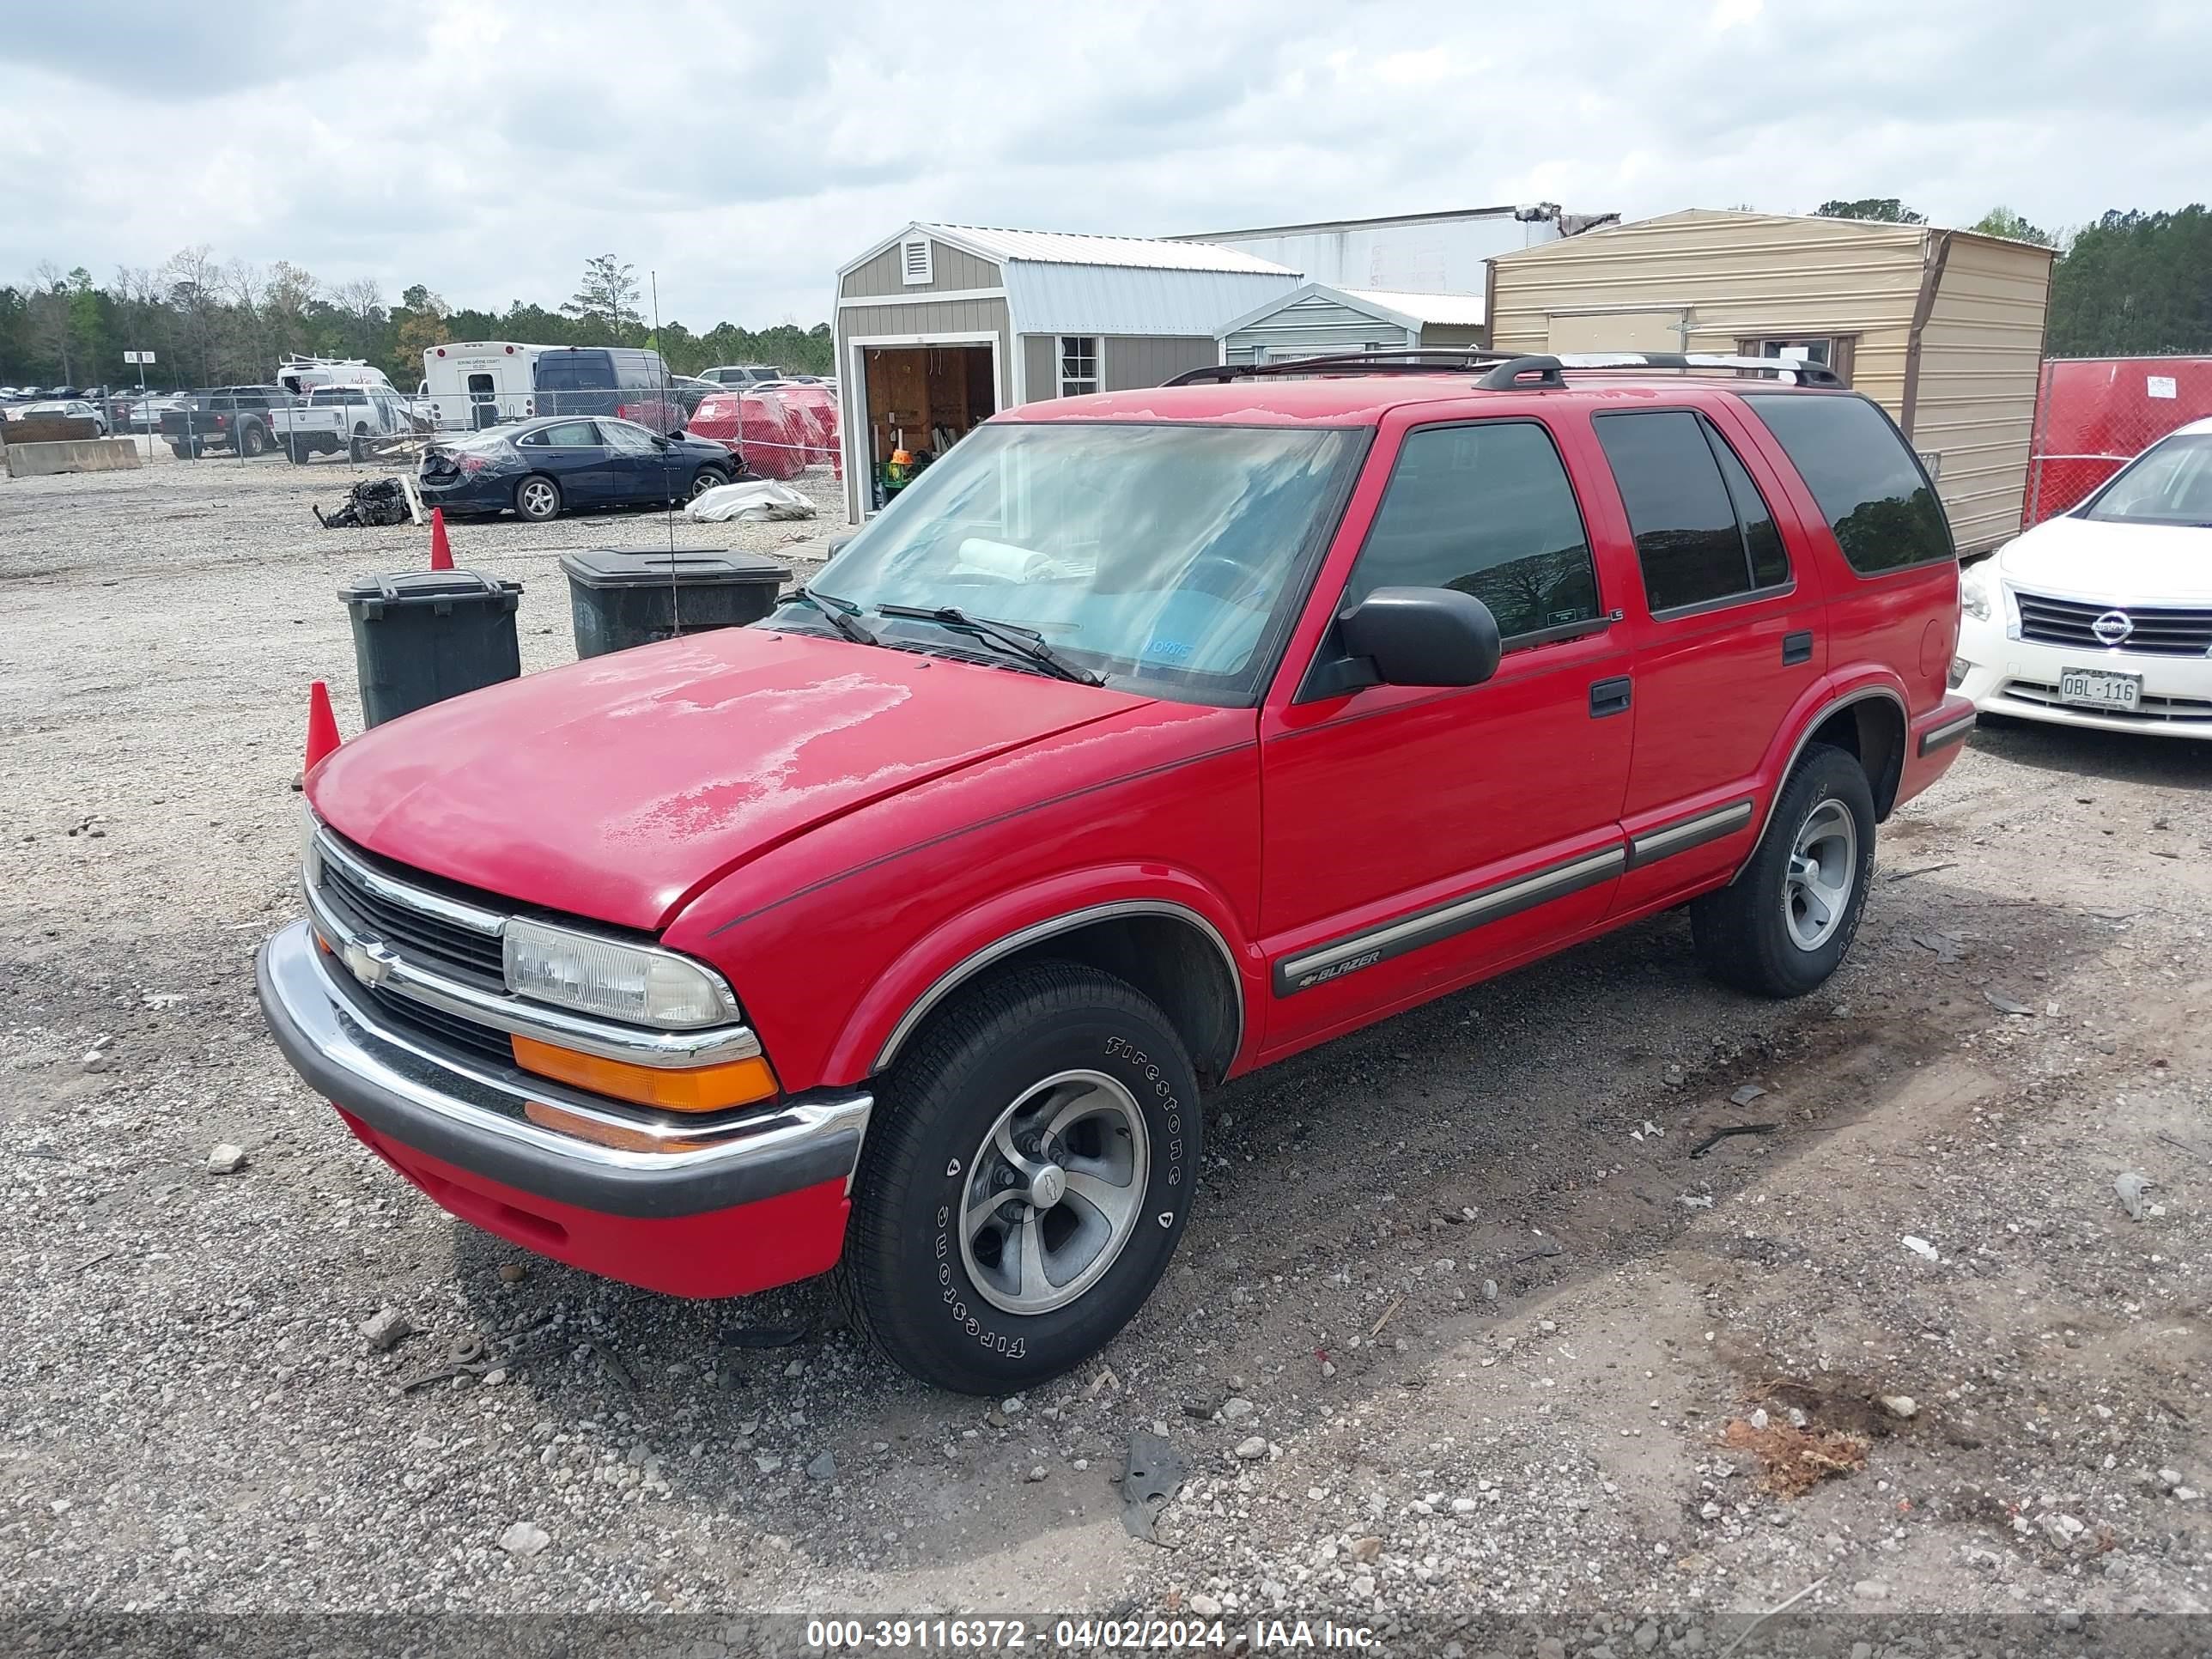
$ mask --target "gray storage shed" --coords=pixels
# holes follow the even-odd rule
[[[1446,346],[1480,347],[1487,343],[1483,295],[1340,289],[1319,283],[1309,283],[1226,324],[1218,331],[1219,362],[1229,364],[1278,362],[1328,354]]]
[[[1234,248],[1200,243],[915,222],[874,245],[839,270],[835,332],[848,520],[857,524],[880,504],[878,468],[895,449],[935,454],[999,409],[1048,398],[1156,386],[1182,370],[1217,362],[1220,325],[1298,286],[1299,273]]]

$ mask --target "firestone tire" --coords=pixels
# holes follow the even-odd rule
[[[1693,942],[1702,968],[1717,981],[1757,995],[1783,1000],[1808,994],[1830,978],[1847,951],[1862,920],[1874,860],[1876,823],[1870,787],[1856,757],[1827,744],[1810,746],[1784,785],[1759,846],[1734,884],[1695,899],[1690,908]]]
[[[1007,971],[965,993],[927,1024],[895,1065],[860,1158],[838,1291],[854,1322],[896,1363],[924,1382],[967,1395],[1010,1394],[1072,1369],[1104,1347],[1137,1312],[1159,1280],[1187,1224],[1203,1158],[1195,1074],[1178,1036],[1158,1007],[1126,982],[1073,962],[1045,962]]]

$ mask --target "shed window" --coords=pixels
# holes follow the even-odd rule
[[[1099,360],[1099,341],[1097,337],[1059,337],[1059,395],[1064,398],[1093,393],[1100,390]]]
[[[1740,337],[1737,341],[1737,356],[1800,360],[1832,368],[1845,386],[1851,385],[1856,336],[1848,335],[1814,336],[1796,335],[1790,336]]]
[[[907,239],[902,243],[901,256],[902,281],[904,285],[923,285],[933,283],[933,249],[928,237]]]

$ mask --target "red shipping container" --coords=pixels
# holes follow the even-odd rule
[[[2191,421],[2212,416],[2212,356],[2048,359],[2043,367],[2027,478],[2023,529],[2066,511],[2084,500],[2148,445]]]

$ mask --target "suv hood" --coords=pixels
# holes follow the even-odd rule
[[[738,627],[609,654],[439,702],[347,743],[316,769],[307,787],[313,807],[337,833],[385,858],[515,902],[658,932],[686,901],[732,868],[814,826],[933,778],[1147,702],[1130,694],[842,641]]]
[[[2212,529],[2180,526],[2132,524],[2057,516],[2038,526],[2002,550],[1996,561],[2004,578],[2028,590],[2118,604],[2190,603],[2212,599]]]

